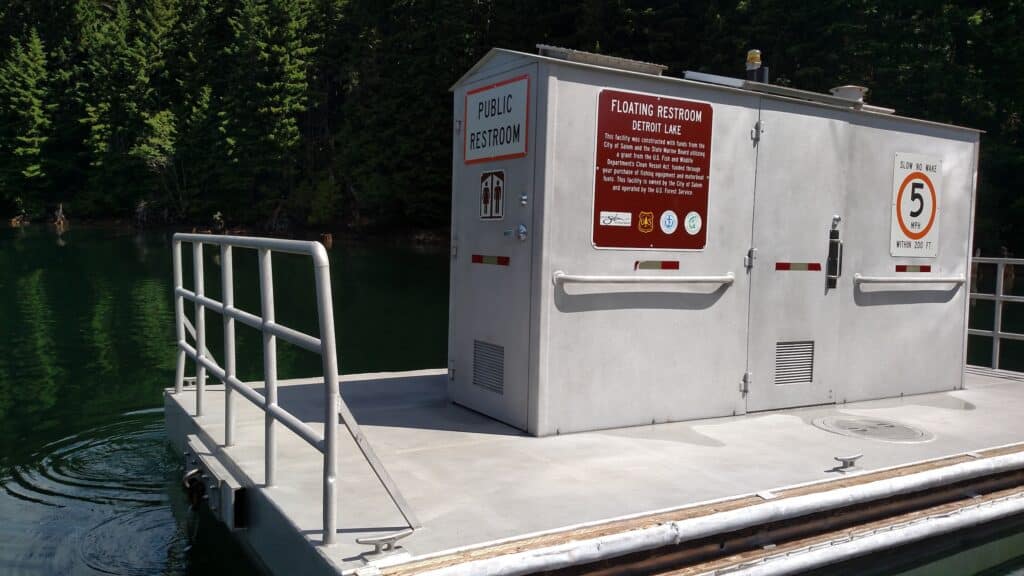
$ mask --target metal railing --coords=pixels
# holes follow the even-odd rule
[[[178,351],[175,378],[175,394],[182,393],[187,357],[195,362],[195,410],[197,418],[203,416],[207,375],[211,374],[225,385],[225,446],[233,446],[235,439],[234,392],[265,411],[265,487],[276,485],[277,452],[276,429],[279,422],[323,454],[323,544],[332,544],[336,537],[338,498],[336,488],[339,416],[380,482],[411,528],[419,528],[418,521],[363,435],[357,423],[340,395],[328,253],[320,243],[280,239],[176,233],[173,238],[173,273],[177,343]],[[322,435],[278,404],[277,338],[321,356],[324,391],[324,430]],[[275,322],[272,264],[272,252],[311,256],[315,278],[319,337],[315,337]],[[262,313],[256,315],[237,308],[234,303],[232,248],[252,249],[258,252],[259,284]],[[238,379],[236,373],[235,321],[260,331],[263,339],[264,396],[247,383]],[[222,302],[205,296],[203,249],[205,244],[220,246]],[[206,310],[220,314],[223,318],[224,346],[224,367],[218,365],[206,345]],[[192,244],[194,291],[183,287],[182,243]],[[195,305],[194,327],[185,314],[185,299]],[[186,333],[192,336],[195,346],[188,343]]]
[[[1015,266],[1024,266],[1024,259],[1002,258],[974,257],[970,260],[972,264],[972,275],[969,296],[973,301],[994,301],[994,314],[992,330],[986,330],[969,328],[967,334],[992,338],[992,353],[991,368],[999,370],[1000,358],[1000,341],[1004,339],[1020,341],[1024,341],[1024,334],[1002,331],[1003,303],[1024,303],[1024,296],[1005,295],[1006,282],[1008,269],[1012,274]],[[996,271],[994,292],[990,294],[978,292],[976,284],[979,276],[979,265],[995,265]]]

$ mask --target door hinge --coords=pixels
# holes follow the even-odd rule
[[[748,270],[752,268],[756,259],[757,255],[757,248],[750,248],[747,253],[743,260],[744,266]]]
[[[744,373],[741,381],[740,388],[741,393],[746,394],[749,392],[749,388],[752,380],[752,372],[749,371]]]
[[[765,132],[765,126],[764,122],[759,120],[755,124],[751,132],[751,139],[756,143],[760,141],[762,132]]]
[[[452,239],[450,249],[451,254],[450,254],[452,259],[455,259],[457,256],[457,241]]]

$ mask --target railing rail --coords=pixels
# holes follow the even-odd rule
[[[197,418],[203,416],[206,380],[209,374],[225,385],[225,447],[235,443],[235,392],[264,411],[265,486],[276,485],[277,453],[276,430],[278,422],[323,454],[323,543],[329,545],[335,541],[337,529],[337,465],[339,416],[373,471],[411,528],[419,528],[418,521],[366,439],[340,394],[338,380],[338,362],[335,343],[333,306],[327,252],[320,243],[279,239],[193,234],[174,234],[172,250],[174,293],[178,355],[175,376],[175,394],[182,393],[187,358],[195,362],[195,409]],[[323,435],[277,404],[277,338],[321,356],[324,391],[324,429]],[[272,263],[273,252],[311,256],[315,275],[319,338],[275,322]],[[263,339],[264,395],[236,376],[235,321],[260,331]],[[233,247],[258,251],[261,310],[259,316],[234,306]],[[206,244],[220,247],[222,302],[206,296],[202,252]],[[206,310],[222,315],[224,330],[224,367],[217,364],[206,344]],[[185,242],[192,245],[194,290],[183,287],[182,246]],[[194,304],[194,327],[185,314],[185,300]],[[187,335],[191,335],[196,345],[188,344]]]
[[[975,301],[992,301],[994,305],[993,328],[988,330],[969,328],[967,334],[992,338],[992,344],[991,368],[1000,369],[1000,347],[1001,340],[1007,340],[1024,341],[1024,334],[1002,331],[1003,303],[1024,303],[1024,297],[1005,294],[1007,278],[1013,278],[1014,266],[1024,266],[1024,259],[984,257],[972,257],[971,285],[969,293],[973,305]],[[979,268],[981,264],[995,265],[996,271],[994,293],[980,293],[976,285],[979,274]]]

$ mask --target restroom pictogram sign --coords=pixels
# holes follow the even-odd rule
[[[480,186],[480,218],[484,220],[499,220],[503,218],[504,212],[505,182],[505,175],[504,171],[499,170],[497,171],[486,171],[481,173]]]

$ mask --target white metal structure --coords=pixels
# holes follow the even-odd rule
[[[735,576],[776,576],[805,573],[811,570],[907,546],[925,540],[972,529],[982,525],[1013,517],[1024,512],[1024,492],[1019,492],[996,500],[965,507],[954,512],[925,517],[913,522],[881,528],[867,533],[859,533],[837,540],[766,558],[752,566],[743,565],[731,574]]]
[[[963,286],[968,275],[979,135],[976,130],[904,117],[859,101],[754,83],[721,84],[716,77],[692,76],[700,81],[659,76],[613,60],[580,61],[548,51],[538,55],[493,49],[453,85],[453,193],[448,393],[454,401],[538,436],[961,389],[969,300]],[[662,181],[699,164],[699,178],[706,178],[706,204],[692,213],[661,210]],[[620,187],[649,186],[629,199],[606,205],[598,196],[613,176]],[[614,244],[597,237],[604,230],[628,231],[647,243]],[[643,158],[618,153],[610,166],[607,149],[622,143],[646,146]],[[497,178],[502,184],[502,204],[496,218],[489,186]],[[908,175],[922,174],[929,190]],[[681,159],[680,146],[698,154]],[[678,241],[700,237],[692,246]]]
[[[417,519],[368,443],[340,394],[338,382],[338,360],[336,351],[332,294],[327,252],[319,242],[179,233],[174,235],[172,247],[176,326],[178,352],[174,386],[176,395],[182,392],[187,357],[195,361],[195,416],[203,417],[203,401],[208,373],[225,385],[224,446],[233,446],[235,432],[234,391],[265,412],[264,449],[264,477],[266,487],[277,485],[277,455],[276,424],[281,423],[307,443],[323,454],[323,544],[335,543],[337,523],[337,467],[339,415],[366,460],[411,528],[420,527]],[[322,435],[277,403],[277,338],[322,356],[324,431]],[[311,257],[315,278],[319,337],[312,336],[275,322],[272,259],[274,251]],[[263,339],[263,380],[266,395],[260,394],[249,384],[236,377],[235,320],[260,331]],[[261,313],[256,315],[236,307],[234,301],[233,248],[253,249],[258,252]],[[206,244],[220,246],[222,301],[206,297],[203,252]],[[222,315],[224,327],[224,367],[208,351],[206,340],[206,310]],[[184,243],[192,244],[194,288],[189,290],[183,286],[182,247]],[[194,328],[185,314],[185,299],[195,304]],[[188,344],[186,332],[193,334],[195,345]]]
[[[1016,266],[1024,266],[1024,259],[977,257],[972,257],[972,267],[979,265],[994,265],[996,274],[994,294],[989,294],[978,292],[978,286],[974,285],[973,277],[970,296],[971,300],[992,301],[994,306],[993,330],[976,329],[972,328],[968,330],[968,334],[992,338],[992,351],[990,367],[996,369],[1000,368],[1000,340],[1005,339],[1019,341],[1024,341],[1024,334],[1003,331],[1002,322],[1004,303],[1019,303],[1024,304],[1024,296],[1018,296],[1005,294],[1006,286],[1006,280],[1009,276],[1008,272]]]
[[[467,576],[478,574],[497,576],[519,576],[555,570],[661,548],[772,523],[942,487],[995,473],[1021,470],[1024,466],[1024,454],[1015,453],[915,473],[831,490],[786,498],[697,517],[661,523],[649,527],[558,544],[445,567],[427,573],[431,576]],[[971,526],[1020,512],[1023,508],[1019,494],[1012,498],[1015,505],[997,516],[960,525]],[[910,543],[922,537],[895,538],[888,542],[889,547]],[[819,565],[824,565],[854,557],[837,555]],[[937,530],[933,534],[941,534],[950,530]]]

